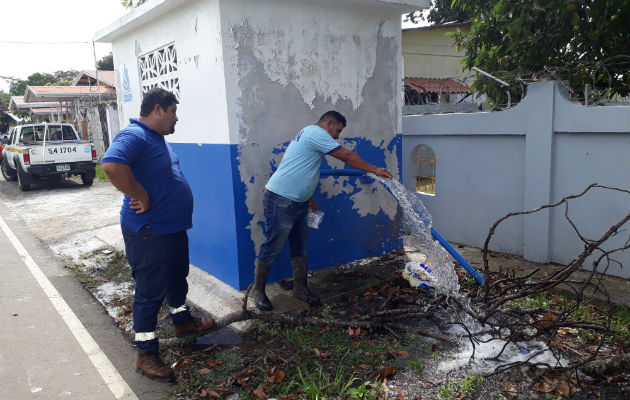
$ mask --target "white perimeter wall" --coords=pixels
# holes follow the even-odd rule
[[[435,195],[418,194],[433,216],[434,227],[450,241],[482,247],[492,224],[507,213],[535,208],[581,192],[592,183],[630,190],[630,106],[586,107],[570,102],[554,81],[529,85],[527,97],[514,109],[490,113],[407,116],[403,117],[403,181],[408,189],[415,190],[415,179],[418,169],[415,152],[420,144],[429,145],[434,151],[437,159]],[[512,217],[499,226],[490,244],[490,249],[521,255],[528,260],[542,262],[553,261],[565,264],[574,259],[584,247],[564,216],[564,206],[527,216]],[[590,239],[597,239],[630,212],[630,195],[619,192],[597,189],[569,204],[569,215],[584,236]],[[630,278],[630,250],[613,257],[621,264],[610,264],[607,274]],[[623,231],[603,245],[606,250],[623,247],[629,238],[630,224],[626,224]],[[593,268],[591,258],[584,263],[585,269]]]

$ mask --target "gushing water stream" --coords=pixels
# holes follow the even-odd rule
[[[412,245],[426,256],[425,265],[431,269],[431,273],[427,275],[431,287],[439,293],[450,295],[458,294],[460,288],[451,257],[446,251],[432,236],[430,229],[432,225],[432,218],[420,200],[415,194],[410,192],[398,181],[391,179],[386,179],[374,177],[385,186],[399,202],[403,212],[403,229],[411,238]]]

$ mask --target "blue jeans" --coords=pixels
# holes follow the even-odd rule
[[[188,289],[187,278],[189,270],[188,236],[186,231],[163,235],[153,235],[149,225],[145,225],[137,234],[134,230],[122,226],[122,231],[125,244],[126,256],[132,270],[132,275],[136,283],[133,307],[133,314],[134,332],[139,333],[152,332],[156,330],[158,313],[165,298],[169,306],[176,308],[184,306]],[[158,351],[158,338],[153,340],[133,341],[140,350]],[[174,325],[180,325],[192,317],[187,310],[170,315]]]
[[[306,256],[306,249],[308,229],[308,201],[304,202],[296,202],[269,191],[266,191],[263,201],[264,213],[265,220],[264,229],[265,240],[261,246],[258,258],[261,262],[267,263],[271,263],[281,251],[288,238],[289,243],[291,258]]]

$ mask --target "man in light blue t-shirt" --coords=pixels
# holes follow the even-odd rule
[[[291,141],[279,166],[266,185],[266,189],[263,201],[265,221],[264,230],[265,238],[255,263],[255,277],[253,291],[253,298],[258,309],[267,311],[273,308],[265,292],[265,288],[271,265],[273,261],[283,248],[285,241],[289,241],[293,274],[293,296],[311,305],[320,305],[320,299],[307,289],[307,275],[308,265],[306,251],[308,227],[308,207],[316,212],[317,206],[311,197],[319,181],[319,170],[324,155],[330,155],[342,161],[353,168],[372,173],[380,177],[393,178],[388,169],[375,167],[364,160],[355,153],[339,145],[336,141],[346,124],[345,116],[335,111],[329,111],[322,115],[316,125],[307,126]]]

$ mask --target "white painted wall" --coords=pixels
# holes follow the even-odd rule
[[[589,184],[594,183],[630,190],[630,106],[586,107],[570,102],[554,81],[529,84],[527,96],[518,106],[506,111],[489,113],[407,116],[403,117],[403,182],[410,190],[414,189],[417,168],[414,164],[414,149],[421,144],[429,145],[434,151],[437,159],[435,196],[418,194],[432,214],[435,227],[450,241],[482,247],[492,224],[507,213],[529,209],[558,201],[564,197],[582,192]],[[584,247],[564,216],[564,208],[556,208],[525,217],[510,218],[499,227],[490,244],[491,249],[522,255],[530,261],[569,263]],[[569,204],[569,214],[584,236],[596,240],[630,211],[630,195],[598,189]],[[630,277],[630,250],[615,256],[622,266],[612,265],[606,273],[626,278]],[[609,240],[603,248],[610,249],[623,247],[629,237],[630,224],[626,224],[623,232]],[[589,259],[583,267],[591,269],[593,260]]]
[[[224,144],[229,143],[226,96],[219,9],[219,0],[206,0],[204,1],[186,1],[186,7],[175,7],[153,18],[151,23],[127,26],[125,34],[113,39],[112,45],[117,71],[117,94],[122,126],[127,125],[129,117],[138,118],[142,98],[138,57],[170,43],[175,43],[178,56],[180,99],[178,110],[179,121],[174,134],[168,137],[169,142],[210,144]],[[131,86],[132,101],[128,102],[123,101],[122,65],[127,67]]]

